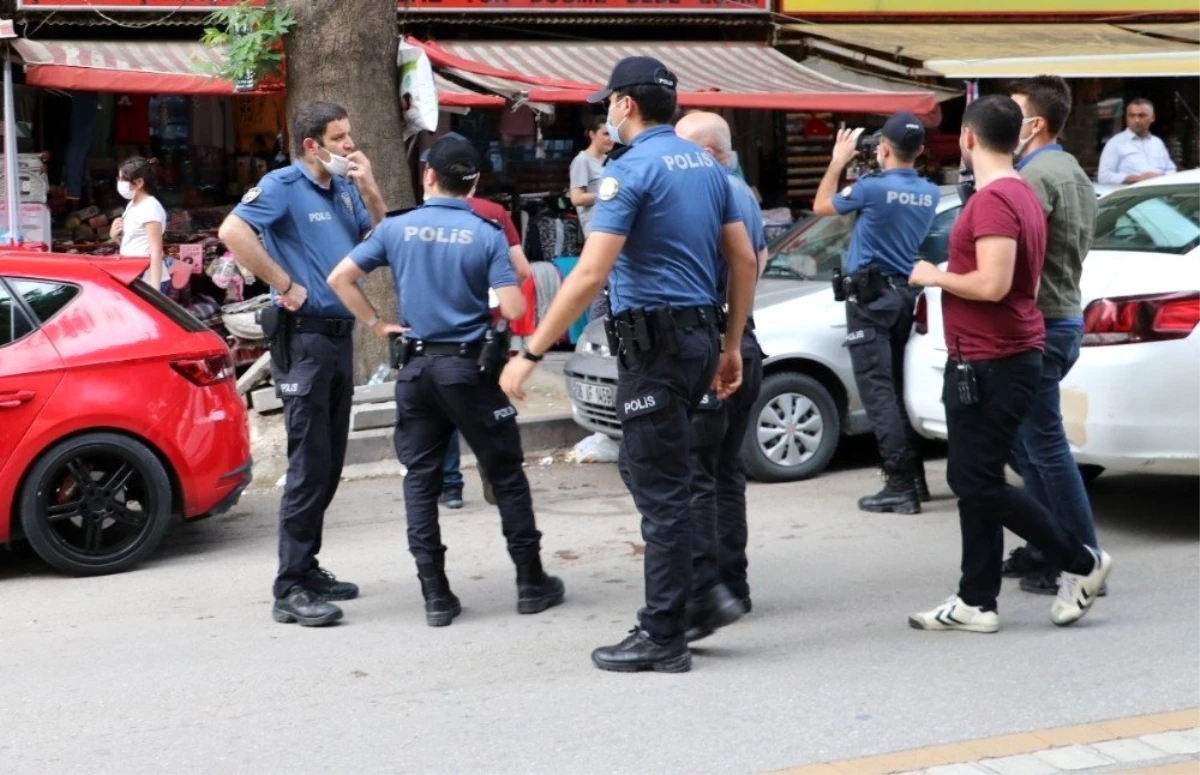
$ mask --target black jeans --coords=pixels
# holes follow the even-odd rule
[[[949,437],[947,480],[958,499],[962,542],[962,561],[959,597],[969,605],[995,611],[1001,586],[1004,527],[1043,549],[1052,564],[1072,573],[1085,574],[1092,571],[1095,562],[1081,541],[1063,530],[1056,519],[1023,490],[1007,484],[1005,470],[1021,421],[1030,405],[1041,376],[1042,352],[1033,350],[1009,358],[973,362],[980,401],[970,406],[961,404],[956,382],[956,363],[951,359],[946,365],[943,394]]]
[[[711,385],[720,352],[716,329],[709,326],[679,331],[680,353],[672,355],[661,349],[619,356],[616,412],[623,431],[619,463],[622,476],[641,515],[641,531],[646,545],[644,563],[646,596],[644,608],[639,612],[640,626],[653,637],[662,640],[682,634],[686,604],[692,590],[692,539],[690,455],[691,417]]]
[[[693,519],[693,590],[697,593],[705,591],[722,582],[739,598],[749,597],[746,548],[748,537],[745,490],[746,480],[742,449],[751,419],[751,412],[760,392],[762,381],[762,352],[754,335],[748,332],[744,335],[741,348],[743,363],[743,383],[736,392],[721,403],[711,393],[696,412],[692,419],[691,504]]]
[[[917,436],[904,405],[903,379],[905,349],[911,334],[917,289],[905,286],[893,287],[888,286],[879,297],[868,304],[850,302],[846,303],[847,333],[846,341],[858,390],[876,439],[885,470],[892,475],[914,476],[918,470]]]
[[[409,548],[417,563],[444,567],[445,546],[441,542],[437,500],[443,489],[444,460],[456,427],[475,453],[494,491],[510,556],[517,565],[531,562],[539,557],[541,533],[537,530],[516,417],[517,413],[496,382],[480,375],[475,357],[423,356],[414,358],[398,372],[396,384],[396,421],[394,441],[398,458],[408,469],[404,482]]]
[[[282,400],[288,440],[288,470],[279,516],[279,569],[274,585],[274,597],[281,598],[313,568],[317,567],[317,556],[321,547],[324,516],[337,490],[346,452],[353,394],[352,349],[350,338],[296,332],[290,339],[290,369],[285,372],[272,363],[272,372],[277,394]]]

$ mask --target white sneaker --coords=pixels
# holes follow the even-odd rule
[[[930,630],[958,630],[982,633],[996,633],[999,629],[999,619],[996,611],[986,611],[978,607],[968,605],[955,594],[931,611],[917,613],[909,617],[910,626],[917,629]]]
[[[1050,618],[1053,623],[1059,626],[1069,625],[1081,619],[1098,597],[1112,566],[1112,558],[1107,552],[1094,550],[1086,547],[1096,560],[1094,569],[1090,574],[1080,575],[1063,572],[1060,576],[1057,596],[1052,605]]]

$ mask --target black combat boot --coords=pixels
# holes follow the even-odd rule
[[[691,643],[709,636],[719,629],[735,622],[746,613],[746,604],[733,594],[727,586],[718,583],[708,590],[699,594],[689,601],[686,618],[686,642]]]
[[[461,605],[459,599],[451,592],[447,578],[442,567],[435,565],[424,565],[418,564],[418,577],[420,581],[424,598],[427,624],[432,627],[449,626],[455,617],[461,614]]]
[[[540,557],[534,557],[531,561],[517,564],[518,603],[517,608],[519,614],[536,614],[562,603],[565,595],[565,585],[560,579],[546,574],[542,568]]]
[[[602,670],[621,672],[636,672],[646,670],[669,673],[682,673],[691,670],[691,655],[684,636],[678,635],[666,640],[656,640],[641,628],[634,628],[629,636],[618,644],[599,648],[593,651],[592,658],[595,665]]]
[[[301,584],[296,584],[281,598],[276,599],[273,606],[272,614],[275,621],[281,623],[290,623],[297,622],[303,626],[314,627],[330,625],[340,620],[343,616],[342,609],[317,595]]]
[[[913,477],[909,474],[894,474],[888,473],[886,486],[877,494],[861,498],[858,503],[860,510],[877,513],[919,514],[921,509],[917,491]]]
[[[931,501],[932,497],[928,487],[925,471],[924,462],[918,462],[916,466],[916,474],[914,480],[914,484],[920,503],[926,503]]]

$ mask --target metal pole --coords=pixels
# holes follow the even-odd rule
[[[8,218],[8,244],[14,246],[20,244],[20,197],[18,171],[17,138],[12,71],[12,50],[10,44],[4,43],[5,52],[3,78],[4,122],[4,143],[6,194],[6,202]]]

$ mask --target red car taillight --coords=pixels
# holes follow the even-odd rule
[[[923,335],[928,334],[928,307],[925,293],[922,292],[917,298],[914,314],[914,324],[916,333]]]
[[[234,366],[231,356],[225,353],[194,358],[171,361],[171,367],[188,380],[197,386],[206,387],[228,380],[233,379],[235,373]]]
[[[1089,304],[1084,314],[1084,327],[1083,346],[1099,346],[1179,339],[1188,337],[1200,321],[1200,292],[1181,292],[1177,293],[1100,299]]]

